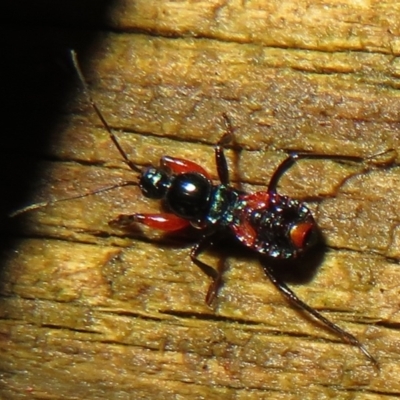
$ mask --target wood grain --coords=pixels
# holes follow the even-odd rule
[[[233,183],[247,190],[262,190],[288,151],[363,157],[363,162],[337,162],[330,160],[303,160],[290,170],[280,182],[280,192],[309,202],[327,244],[317,249],[322,256],[304,279],[290,273],[289,282],[300,298],[361,340],[381,365],[378,372],[360,352],[286,302],[264,275],[258,258],[231,242],[204,254],[201,259],[215,266],[224,259],[228,267],[215,310],[203,303],[209,281],[189,260],[189,250],[196,237],[174,236],[139,228],[128,233],[111,228],[107,223],[121,213],[159,211],[159,203],[144,198],[135,185],[60,203],[4,221],[0,333],[2,356],[0,360],[0,394],[4,399],[369,399],[391,399],[399,395],[400,353],[399,347],[400,241],[400,171],[399,167],[400,127],[399,5],[395,2],[285,1],[121,1],[90,13],[93,2],[57,2],[57,6],[43,2],[32,16],[8,9],[15,20],[26,24],[23,32],[14,31],[15,50],[9,63],[12,79],[5,83],[10,113],[5,113],[4,179],[6,210],[23,204],[81,194],[137,177],[122,161],[81,90],[68,59],[67,47],[77,50],[95,100],[132,161],[137,165],[156,164],[164,154],[195,160],[216,176],[213,147],[224,132],[223,113],[230,115],[236,136],[227,153]],[[18,201],[10,193],[16,184],[35,188],[29,197]],[[299,272],[310,270],[305,258]]]

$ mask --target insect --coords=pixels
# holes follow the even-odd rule
[[[206,297],[206,303],[211,306],[222,284],[223,269],[216,270],[199,259],[199,255],[211,244],[216,236],[228,231],[244,246],[268,258],[289,260],[298,258],[311,249],[318,242],[319,234],[317,225],[309,208],[303,203],[277,192],[277,186],[283,173],[301,158],[326,158],[327,156],[297,153],[290,154],[277,168],[273,174],[265,191],[249,193],[239,190],[230,185],[229,173],[224,148],[231,140],[233,135],[233,128],[227,114],[222,115],[226,126],[226,132],[215,146],[215,159],[219,183],[213,183],[209,173],[201,166],[188,160],[166,156],[162,157],[159,166],[151,166],[141,169],[130,160],[94,101],[80,67],[75,52],[71,52],[74,66],[86,93],[88,99],[123,159],[130,168],[139,174],[139,186],[144,196],[161,201],[165,211],[157,214],[139,213],[119,216],[109,223],[112,227],[127,229],[138,223],[167,232],[178,231],[191,226],[200,232],[200,240],[191,248],[190,259],[212,278]],[[355,346],[378,368],[377,361],[357,338],[329,320],[313,308],[304,302],[275,274],[273,269],[267,263],[263,266],[267,276],[277,289],[291,302],[318,320],[348,343]],[[57,202],[87,196],[83,195],[30,205],[12,214],[16,215]],[[126,182],[120,185],[101,189],[90,194],[97,193],[133,183]],[[360,160],[356,157],[329,157],[343,159]]]

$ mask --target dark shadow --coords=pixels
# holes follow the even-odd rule
[[[9,213],[19,207],[28,203],[30,189],[41,174],[39,162],[47,157],[50,143],[57,143],[57,125],[67,112],[66,104],[73,97],[78,85],[69,54],[69,49],[77,49],[82,64],[89,58],[94,45],[98,40],[98,32],[107,28],[107,14],[114,1],[110,0],[73,1],[30,1],[6,0],[0,4],[0,47],[2,51],[1,67],[2,79],[0,94],[1,110],[0,181],[2,193],[0,200],[0,250],[8,254],[12,248],[11,244],[19,223],[18,218],[11,221],[7,217]],[[8,229],[12,224],[14,229]]]
[[[216,237],[213,245],[207,248],[204,252],[218,256],[223,260],[228,257],[239,258],[258,259],[262,268],[266,265],[272,268],[277,278],[289,284],[306,284],[313,279],[324,259],[326,252],[326,243],[321,233],[317,244],[300,257],[286,260],[276,259],[258,254],[239,243],[232,234],[231,232],[222,230]],[[178,232],[165,234],[155,239],[151,239],[152,242],[157,242],[160,246],[164,246],[176,248],[188,248],[188,262],[190,262],[189,255],[191,247],[199,240],[199,231],[194,229],[189,228]],[[139,226],[135,232],[128,235],[146,241],[146,234]]]
[[[312,281],[319,267],[322,263],[326,252],[326,246],[322,238],[321,238],[320,242],[299,258],[287,260],[272,259],[267,257],[260,257],[260,262],[262,266],[268,264],[273,270],[277,278],[289,284],[305,284]]]

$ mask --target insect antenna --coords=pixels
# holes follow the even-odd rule
[[[123,150],[116,137],[91,95],[90,90],[82,71],[75,51],[71,49],[71,57],[74,68],[82,85],[88,101],[91,105],[104,127],[108,133],[110,138],[118,150],[124,161],[129,167],[129,168],[135,172],[141,173],[141,169],[135,165],[132,161],[130,161],[124,150]],[[130,181],[122,181],[122,182],[101,188],[85,193],[67,197],[59,198],[41,202],[35,203],[11,212],[8,216],[12,218],[27,212],[42,208],[44,208],[57,203],[86,197],[90,195],[93,195],[105,192],[118,188],[126,186],[134,185],[138,182]]]
[[[32,211],[38,209],[43,208],[62,202],[86,197],[90,195],[94,195],[116,189],[121,187],[133,185],[137,183],[133,181],[124,181],[117,184],[115,184],[105,187],[100,188],[96,190],[86,193],[79,194],[75,196],[71,196],[63,198],[59,198],[51,200],[35,203],[19,209],[12,212],[8,215],[11,218],[15,217],[29,211]]]
[[[117,139],[111,128],[104,117],[97,105],[94,101],[90,93],[89,87],[83,74],[82,70],[78,61],[77,54],[75,50],[71,50],[71,56],[73,64],[88,100],[104,127],[108,133],[110,138],[118,150],[122,157],[126,163],[132,170],[136,172],[141,173],[141,169],[134,164],[128,157],[125,152],[122,148]]]

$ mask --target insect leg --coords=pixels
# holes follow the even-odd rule
[[[223,185],[228,185],[230,180],[229,177],[229,172],[227,163],[226,158],[224,152],[224,146],[229,143],[232,139],[233,135],[233,128],[229,119],[227,115],[223,114],[224,119],[226,127],[226,131],[225,133],[218,142],[215,147],[215,157],[218,175],[220,180]]]
[[[295,305],[311,315],[318,320],[327,327],[339,335],[344,340],[350,344],[355,346],[359,348],[362,353],[370,360],[377,369],[379,369],[379,365],[377,361],[368,351],[364,346],[357,338],[335,324],[326,318],[322,315],[316,310],[308,305],[300,299],[297,296],[285,283],[276,277],[272,269],[267,265],[263,265],[264,270],[266,274],[270,280],[274,285],[284,296],[287,299]]]
[[[115,228],[122,229],[128,229],[135,225],[136,223],[140,223],[152,228],[169,232],[177,231],[186,228],[191,224],[186,220],[179,217],[174,214],[166,213],[150,214],[146,214],[137,213],[133,214],[122,214],[117,217],[108,223],[110,226]]]
[[[348,161],[359,162],[363,161],[363,157],[351,156],[339,156],[318,154],[304,153],[297,153],[295,152],[288,155],[288,156],[277,168],[270,179],[267,191],[268,192],[276,193],[277,185],[280,179],[284,173],[298,161],[302,159],[325,159],[341,161]]]
[[[160,162],[161,166],[168,168],[176,174],[180,174],[190,172],[195,172],[199,173],[203,175],[209,179],[211,178],[206,170],[201,166],[191,161],[184,159],[167,156],[163,156]]]
[[[218,294],[218,292],[223,283],[223,274],[225,266],[225,263],[220,263],[217,270],[202,261],[198,259],[199,254],[205,250],[208,247],[213,244],[212,237],[208,236],[204,236],[200,241],[193,246],[191,250],[190,255],[192,262],[198,266],[205,274],[212,278],[212,281],[208,289],[205,299],[206,304],[210,307]]]

